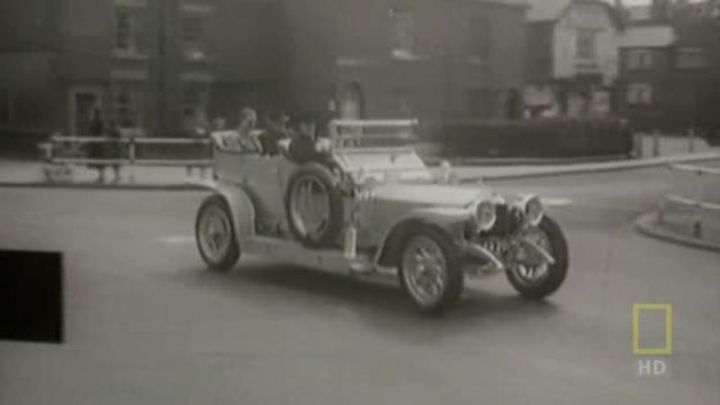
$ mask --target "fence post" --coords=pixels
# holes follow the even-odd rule
[[[695,143],[696,133],[694,128],[690,128],[688,131],[688,152],[690,153],[694,153],[695,151]]]
[[[134,168],[136,157],[136,145],[134,136],[130,136],[128,140],[128,157],[129,163],[128,167],[129,177],[129,183],[135,183],[135,175]]]
[[[659,157],[660,155],[660,131],[656,129],[653,133],[652,137],[653,141],[653,157]]]
[[[698,170],[697,175],[697,181],[695,201],[696,205],[693,220],[693,236],[696,238],[702,238],[702,234],[701,211],[702,211],[701,204],[704,200],[703,172],[700,170]]]

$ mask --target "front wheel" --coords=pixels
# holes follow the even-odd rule
[[[464,282],[464,275],[461,262],[456,248],[448,236],[436,229],[429,226],[418,225],[409,230],[398,254],[398,268],[402,287],[408,296],[419,310],[424,313],[441,313],[456,303],[459,299],[463,290]]]
[[[240,253],[235,234],[230,209],[225,199],[219,195],[213,195],[204,200],[196,217],[195,232],[196,240],[200,255],[209,268],[219,271],[227,271],[233,268],[239,258]]]
[[[541,299],[555,292],[564,282],[568,268],[568,251],[566,239],[559,225],[552,219],[546,216],[538,226],[526,230],[523,237],[537,246],[543,249],[553,257],[555,262],[551,264],[543,260],[531,259],[529,254],[521,248],[516,253],[506,272],[507,278],[512,285],[523,297],[531,299]]]

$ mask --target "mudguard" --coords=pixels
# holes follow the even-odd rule
[[[445,207],[432,207],[430,208],[421,208],[410,212],[393,223],[387,229],[381,241],[380,247],[377,251],[374,260],[375,264],[384,265],[389,264],[389,260],[392,255],[395,243],[402,239],[404,230],[409,225],[415,223],[420,223],[431,226],[440,230],[446,235],[455,241],[460,239],[464,224],[473,214],[465,208]]]
[[[230,207],[236,236],[240,244],[242,240],[255,236],[255,209],[251,199],[246,191],[239,185],[230,184],[220,181],[198,181],[191,184],[211,191],[224,197]]]

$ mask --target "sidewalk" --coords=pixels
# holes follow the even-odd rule
[[[0,186],[10,187],[14,186],[23,187],[60,187],[83,188],[113,188],[136,189],[192,189],[197,187],[188,184],[187,172],[185,167],[134,167],[133,169],[123,168],[121,175],[121,182],[113,183],[113,172],[108,168],[105,173],[105,183],[97,183],[98,172],[81,166],[72,166],[72,182],[47,182],[43,173],[44,163],[34,161],[0,160]],[[193,173],[194,179],[199,179],[198,169],[194,168]],[[211,170],[207,169],[206,176],[210,176]],[[132,173],[134,180],[133,182],[130,177]]]
[[[73,168],[73,182],[46,183],[43,173],[43,163],[31,161],[0,160],[0,186],[11,187],[59,187],[92,188],[157,189],[192,189],[198,187],[189,183],[200,179],[196,168],[193,172],[193,177],[187,178],[186,167],[135,167],[132,171],[134,175],[134,181],[130,181],[130,169],[123,169],[121,182],[117,184],[109,183],[96,183],[97,172],[78,166]],[[514,165],[500,164],[485,166],[456,166],[455,170],[463,183],[470,183],[486,180],[500,180],[520,178],[574,174],[609,171],[637,169],[683,162],[693,162],[720,159],[720,151],[716,151],[660,157],[656,158],[595,162],[552,164]],[[109,169],[106,174],[106,179],[113,179]],[[206,174],[210,175],[209,169]]]
[[[599,162],[576,163],[545,165],[494,166],[478,167],[456,167],[459,177],[465,182],[470,182],[482,180],[504,180],[520,178],[577,174],[599,172],[639,169],[651,167],[663,166],[675,163],[704,161],[720,159],[720,149],[706,152],[656,157],[652,158],[630,159]]]
[[[662,220],[657,211],[653,211],[645,214],[636,220],[636,227],[639,231],[647,236],[661,240],[686,246],[719,252],[720,254],[720,217],[716,213],[702,212],[695,218],[690,213],[663,213]],[[696,232],[695,225],[695,219],[701,224],[701,230],[699,236]]]

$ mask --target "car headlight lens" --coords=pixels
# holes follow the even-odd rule
[[[532,226],[538,226],[542,220],[544,216],[544,208],[542,203],[537,196],[533,196],[526,201],[524,205],[524,209],[525,219],[528,224]]]
[[[475,210],[475,221],[477,226],[480,231],[488,231],[492,229],[497,219],[496,207],[494,203],[490,201],[481,201],[476,205]]]

